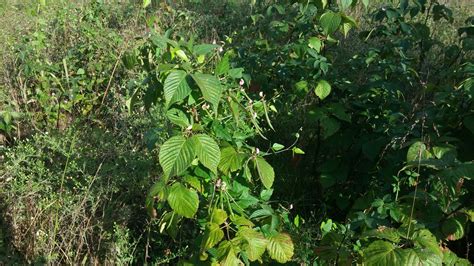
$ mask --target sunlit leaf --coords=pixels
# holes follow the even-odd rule
[[[285,233],[279,233],[269,238],[269,242],[267,246],[267,250],[270,257],[280,263],[285,263],[289,261],[292,257],[294,252],[294,246],[290,236]]]
[[[167,178],[170,176],[178,175],[188,168],[195,157],[194,142],[181,136],[176,136],[169,139],[161,146],[159,154],[159,161],[161,166],[162,166],[165,178]]]
[[[274,181],[275,174],[272,166],[267,162],[266,163],[265,158],[259,156],[255,158],[255,162],[256,166],[260,179],[265,187],[266,188],[270,190],[272,186]]]

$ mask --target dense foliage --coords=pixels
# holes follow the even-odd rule
[[[205,1],[164,1],[146,0],[123,4],[93,1],[89,3],[34,1],[16,5],[3,4],[2,14],[24,12],[33,23],[22,26],[23,37],[13,30],[4,36],[0,121],[1,145],[0,190],[0,260],[10,263],[244,265],[279,263],[310,265],[470,265],[473,259],[471,226],[474,221],[474,31],[473,6],[467,2],[460,5],[438,0],[402,0],[398,1],[332,0]]]

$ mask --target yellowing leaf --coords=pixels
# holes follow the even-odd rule
[[[269,242],[267,246],[267,250],[270,257],[280,263],[285,263],[289,261],[292,257],[294,253],[294,246],[290,236],[285,233],[280,233],[276,235],[269,238]]]
[[[201,251],[205,251],[213,247],[217,244],[222,240],[224,236],[224,232],[223,231],[219,226],[218,224],[213,223],[206,225],[206,229],[203,236],[203,240],[201,244]]]
[[[263,235],[262,233],[258,232],[251,228],[243,227],[238,231],[237,235],[243,238],[245,242],[242,246],[244,251],[246,252],[248,257],[250,261],[255,261],[261,258],[261,257],[265,251],[268,241]]]
[[[264,158],[259,156],[255,158],[255,162],[260,179],[265,187],[266,189],[270,189],[272,187],[274,180],[274,176],[275,176],[273,168],[268,162],[266,162]]]
[[[315,89],[315,94],[322,100],[323,100],[330,94],[331,90],[331,85],[325,80],[320,80],[317,85]]]

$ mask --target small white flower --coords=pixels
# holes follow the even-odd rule
[[[264,96],[263,92],[261,91],[260,90],[259,95],[262,99]]]
[[[256,154],[259,154],[260,152],[259,148],[256,148]]]
[[[294,204],[290,204],[289,209],[292,210],[294,206],[292,205]]]
[[[243,86],[245,82],[243,79],[240,79],[239,84],[241,86]]]
[[[218,50],[221,54],[223,52],[223,48],[221,47],[219,47]]]

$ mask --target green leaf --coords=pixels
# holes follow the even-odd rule
[[[192,140],[185,138],[181,136],[176,136],[169,139],[161,146],[159,154],[159,162],[163,169],[165,180],[170,176],[179,175],[190,166],[195,157],[194,144]]]
[[[436,238],[429,230],[425,229],[421,229],[421,230],[416,231],[413,236],[413,240],[415,245],[415,247],[422,249],[429,250],[432,254],[433,252],[434,256],[442,257],[442,252],[438,244],[438,240]]]
[[[233,68],[228,71],[229,76],[235,79],[241,78],[243,77],[243,73],[244,69],[242,68]]]
[[[217,174],[217,168],[221,158],[221,153],[218,144],[210,136],[203,134],[197,134],[192,137],[194,141],[195,145],[195,149],[197,157],[202,164],[214,173]]]
[[[362,233],[361,238],[376,238],[386,240],[388,240],[397,244],[400,240],[401,235],[396,228],[389,228],[381,227],[381,228],[365,231],[367,232]]]
[[[190,124],[189,120],[187,116],[182,110],[174,108],[172,108],[168,110],[166,114],[167,118],[174,124],[179,126],[182,128],[187,128]]]
[[[274,151],[278,151],[283,149],[284,147],[284,145],[278,143],[274,143],[272,146],[272,148]]]
[[[216,67],[215,74],[215,75],[219,76],[225,74],[227,74],[230,68],[229,57],[228,55],[225,55],[219,62]]]
[[[180,49],[177,49],[175,52],[178,57],[187,62],[189,61],[189,59],[184,51]]]
[[[245,227],[241,227],[236,235],[240,237],[246,242],[242,246],[242,248],[247,254],[249,261],[255,261],[261,258],[266,249],[267,245],[269,241],[264,237],[262,233],[256,231],[251,228]]]
[[[271,189],[272,186],[274,181],[274,176],[275,176],[273,168],[268,162],[266,162],[264,158],[260,156],[259,156],[255,158],[255,162],[259,176],[262,182],[266,189]]]
[[[446,220],[442,225],[441,231],[442,231],[447,240],[452,241],[458,240],[464,237],[464,226],[465,220],[467,220],[465,216],[461,216],[463,217],[452,217]]]
[[[214,209],[212,212],[211,218],[211,222],[216,224],[219,225],[223,224],[227,219],[228,216],[227,215],[226,211],[222,209]]]
[[[172,70],[165,80],[164,85],[164,95],[166,103],[166,108],[169,108],[170,105],[174,103],[182,100],[186,97],[191,93],[191,89],[186,79],[187,77],[187,72],[180,70]]]
[[[219,47],[219,45],[213,44],[201,44],[193,47],[193,54],[197,56],[204,55],[206,55],[211,52],[215,49]]]
[[[426,146],[423,142],[417,141],[411,145],[407,153],[407,162],[417,161],[422,160],[428,159],[431,157],[429,151],[427,151],[427,147]]]
[[[320,19],[320,24],[323,29],[324,33],[327,35],[329,35],[335,32],[339,27],[341,23],[342,19],[340,13],[336,13],[332,11],[328,11],[322,15]]]
[[[221,241],[224,237],[224,233],[223,231],[218,224],[212,223],[211,223],[206,226],[206,230],[204,231],[203,240],[201,244],[201,251],[205,251],[213,247]]]
[[[290,236],[285,233],[278,233],[278,234],[269,238],[269,242],[267,246],[267,250],[270,257],[280,263],[285,263],[289,261],[292,257],[294,252],[294,246]]]
[[[297,147],[293,147],[292,151],[293,151],[294,154],[305,154],[305,152],[301,149]]]
[[[217,254],[221,266],[237,266],[244,265],[241,260],[237,258],[237,254],[240,250],[238,246],[233,246],[235,245],[232,240],[230,241],[225,240],[220,243],[218,248],[217,249]]]
[[[409,256],[405,250],[396,247],[396,246],[389,242],[379,240],[371,243],[368,247],[363,250],[363,265],[370,266],[375,265],[379,266],[386,265],[411,265],[406,263],[410,261]]]
[[[192,75],[192,76],[196,83],[200,89],[203,95],[204,99],[212,104],[216,113],[218,106],[221,97],[222,91],[221,85],[219,79],[213,75],[207,74],[196,73]]]
[[[342,15],[342,26],[341,30],[346,38],[349,32],[352,28],[357,27],[357,23],[356,22],[352,17],[344,15]]]
[[[308,46],[313,49],[317,51],[318,52],[320,52],[323,45],[323,43],[319,38],[315,37],[311,37],[309,40],[309,42]]]
[[[340,3],[343,10],[346,9],[352,4],[353,0],[340,0]]]
[[[320,80],[317,85],[315,89],[315,94],[322,100],[323,100],[330,94],[331,90],[331,85],[325,80]]]
[[[177,181],[171,188],[167,199],[170,206],[176,213],[181,215],[187,218],[192,218],[196,213],[198,209],[199,203],[199,198],[197,192],[194,191],[187,188],[183,185]]]
[[[244,154],[239,153],[231,146],[230,146],[223,148],[221,151],[221,159],[218,167],[222,172],[226,174],[239,170],[243,165]]]
[[[143,0],[143,5],[142,3],[143,8],[145,8],[151,4],[151,0]]]

